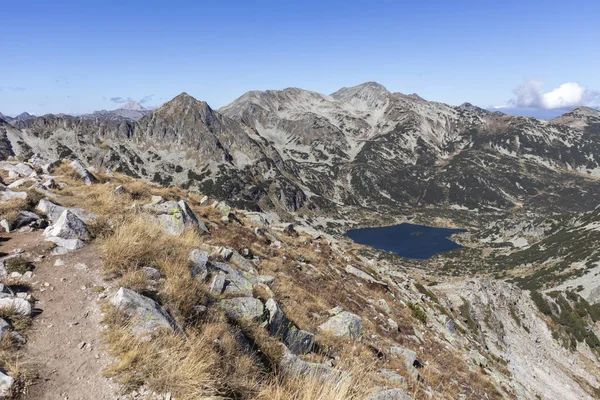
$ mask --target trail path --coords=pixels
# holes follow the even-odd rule
[[[34,318],[25,351],[27,358],[33,362],[39,377],[23,398],[28,400],[49,399],[73,400],[106,399],[117,399],[117,384],[104,377],[102,373],[109,360],[105,349],[101,343],[101,314],[97,301],[101,295],[97,287],[105,285],[100,276],[100,259],[96,244],[92,243],[73,253],[60,256],[49,256],[48,243],[44,242],[41,232],[37,232],[2,234],[3,241],[0,246],[0,252],[11,253],[16,248],[21,248],[31,261],[41,254],[45,256],[41,262],[35,262],[34,277],[31,282],[31,293],[37,300],[35,307],[42,310],[41,314]],[[64,266],[58,266],[54,263],[59,259],[64,262]]]

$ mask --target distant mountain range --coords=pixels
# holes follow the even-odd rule
[[[418,96],[390,92],[380,84],[370,82],[326,95],[296,88],[249,92],[218,111],[184,93],[151,112],[132,102],[117,110],[98,112],[78,117],[48,115],[0,123],[0,148],[3,158],[13,155],[23,157],[37,153],[49,156],[75,158],[138,177],[145,177],[165,185],[178,184],[228,199],[239,206],[277,211],[282,214],[293,212],[306,218],[336,214],[360,219],[361,212],[398,213],[430,207],[498,213],[522,208],[556,211],[587,211],[596,207],[600,193],[600,111],[581,107],[548,121],[493,112],[466,103],[457,107],[422,99]]]

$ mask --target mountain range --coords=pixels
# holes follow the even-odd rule
[[[237,206],[311,218],[333,215],[359,221],[363,212],[402,215],[432,207],[465,213],[503,213],[513,210],[588,211],[596,207],[599,194],[600,111],[581,106],[552,120],[510,116],[482,109],[467,103],[457,107],[425,100],[418,96],[390,92],[379,83],[369,82],[327,95],[296,88],[249,92],[218,110],[184,93],[152,111],[131,103],[115,111],[103,111],[83,116],[50,115],[0,122],[1,157],[30,157],[37,154],[59,158],[70,157],[136,177],[147,178],[165,185],[176,184],[228,199]]]

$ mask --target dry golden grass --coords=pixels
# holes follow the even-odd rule
[[[308,375],[296,377],[284,376],[280,376],[268,384],[262,387],[256,398],[266,400],[362,400],[368,397],[369,393],[373,390],[369,383],[372,371],[365,367],[361,360],[355,359],[354,361],[345,365],[343,369],[344,372],[342,380],[334,375],[328,378]]]
[[[101,241],[101,251],[103,258],[103,269],[108,276],[115,278],[121,278],[120,284],[139,291],[146,286],[144,274],[139,269],[143,267],[152,267],[158,269],[166,279],[160,291],[160,299],[180,316],[184,318],[193,315],[193,307],[206,301],[206,288],[199,281],[192,278],[188,258],[190,252],[201,245],[201,236],[193,229],[186,230],[181,236],[173,236],[165,235],[158,224],[145,215],[133,213],[114,229],[114,233]]]
[[[33,382],[35,378],[35,369],[30,363],[23,361],[20,353],[18,350],[19,345],[8,335],[4,335],[0,340],[0,367],[3,371],[5,373],[14,378],[15,381],[10,393],[5,397],[8,399],[15,399],[20,397],[20,394],[26,393],[27,389]]]
[[[19,210],[24,210],[27,206],[27,199],[11,199],[7,201],[0,203],[0,219],[6,219],[9,223],[13,222],[16,218],[18,214]]]
[[[105,334],[105,339],[109,346],[111,353],[119,360],[107,369],[106,374],[116,378],[127,387],[132,389],[144,384],[150,389],[160,393],[171,392],[177,399],[200,399],[221,396],[228,398],[254,398],[256,388],[264,373],[250,355],[244,353],[223,319],[216,321],[208,321],[201,327],[186,330],[185,336],[166,331],[156,335],[152,340],[144,341],[131,334],[126,322],[114,309],[108,308],[105,320],[110,328]]]

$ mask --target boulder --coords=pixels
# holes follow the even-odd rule
[[[41,199],[35,209],[42,214],[47,216],[50,221],[55,222],[59,219],[61,215],[65,210],[69,210],[71,213],[75,214],[78,218],[87,223],[91,222],[97,219],[96,215],[90,212],[80,208],[68,208],[55,204],[50,201],[46,199]]]
[[[97,180],[78,160],[76,160],[70,163],[71,166],[83,181],[86,185],[90,185],[98,181]]]
[[[19,187],[28,182],[36,182],[36,180],[31,178],[22,178],[13,182],[6,187],[9,189],[14,189]]]
[[[8,375],[1,371],[0,372],[0,398],[6,398],[11,394],[13,385],[14,385],[14,378]]]
[[[190,252],[188,259],[190,263],[192,276],[202,280],[206,278],[207,272],[207,265],[209,257],[209,254],[204,251],[200,249],[195,249]]]
[[[181,235],[187,227],[191,227],[195,228],[203,232],[208,233],[206,225],[199,220],[183,200],[178,202],[172,201],[165,201],[161,199],[154,199],[151,203],[144,206],[158,222],[162,227],[164,232],[169,235]]]
[[[236,251],[232,249],[228,249],[231,250],[231,254],[228,258],[228,260],[244,271],[252,274],[257,276],[257,272],[252,263]]]
[[[219,308],[224,311],[227,316],[233,320],[261,320],[264,313],[264,307],[261,301],[252,297],[240,297],[238,298],[228,299],[222,300],[217,303]]]
[[[408,365],[412,366],[416,360],[417,356],[416,352],[413,351],[409,349],[399,346],[393,346],[390,348],[390,352],[392,356],[398,357],[404,360],[405,364]]]
[[[390,389],[378,391],[372,394],[367,400],[412,400],[412,398],[405,390],[398,388]]]
[[[340,370],[338,370],[324,364],[308,362],[293,354],[284,346],[284,354],[279,365],[282,372],[286,375],[293,377],[307,377],[310,379],[316,379],[316,380],[342,383],[346,380],[350,378],[350,375]]]
[[[11,172],[11,171],[19,176],[28,176],[35,171],[31,167],[26,164],[22,163],[16,163],[16,164],[6,161],[2,161],[0,164],[0,169]]]
[[[54,224],[45,229],[44,233],[46,237],[57,237],[65,239],[74,239],[87,240],[89,237],[87,226],[82,220],[69,210],[65,210]]]
[[[118,195],[124,194],[126,191],[124,187],[120,185],[114,189],[114,193]]]
[[[24,226],[28,225],[33,222],[37,221],[41,218],[36,214],[35,213],[28,211],[22,210],[18,212],[18,213],[12,224],[12,229],[17,229]]]
[[[231,207],[224,202],[220,202],[213,204],[213,207],[216,208],[219,213],[224,217],[228,217],[232,210]]]
[[[417,358],[417,353],[409,349],[399,346],[391,346],[390,351],[391,355],[400,358],[404,361],[407,371],[413,380],[417,380],[419,376],[419,373],[416,367],[414,366]]]
[[[346,311],[342,311],[332,317],[327,321],[319,326],[318,329],[322,332],[328,333],[337,336],[344,336],[356,339],[360,339],[362,335],[362,319],[357,315]]]
[[[297,328],[287,317],[278,305],[273,299],[269,299],[264,305],[268,312],[268,331],[273,336],[281,338],[283,342],[293,354],[305,354],[313,350],[314,342],[314,334]]]
[[[224,281],[221,293],[216,293],[216,286],[214,294],[223,294],[231,296],[250,297],[253,295],[253,285],[255,281],[253,276],[246,272],[238,270],[226,263],[222,263],[210,263],[210,269],[214,271],[218,274],[223,274]]]
[[[54,189],[58,187],[57,183],[56,182],[53,178],[50,178],[42,184],[42,187],[47,190]]]
[[[4,312],[8,311],[14,314],[22,315],[26,316],[31,315],[32,311],[31,304],[27,301],[23,299],[16,297],[2,297],[0,300],[0,310],[4,311]]]
[[[42,170],[44,173],[45,174],[50,174],[57,168],[61,165],[62,161],[60,160],[54,160],[42,166]]]
[[[149,279],[156,280],[161,279],[162,275],[158,269],[152,267],[144,266],[143,268],[142,266],[142,271],[146,276]]]
[[[387,286],[387,284],[376,279],[371,275],[351,265],[347,265],[345,269],[346,272],[359,278],[369,283],[374,283],[379,284],[385,286]]]
[[[405,377],[393,371],[386,369],[382,369],[379,371],[379,375],[384,378],[392,385],[405,389],[407,388],[407,381]]]
[[[168,314],[166,310],[153,300],[129,289],[121,287],[111,300],[111,303],[120,311],[133,321],[133,333],[150,334],[160,329],[167,329],[173,331],[179,331],[180,329],[174,319]]]
[[[85,245],[83,241],[79,239],[64,239],[59,237],[55,237],[51,236],[51,237],[46,238],[46,241],[50,241],[56,244],[60,248],[66,250],[65,252],[73,251],[81,248]]]
[[[0,192],[0,201],[4,202],[8,201],[12,199],[26,199],[27,197],[27,193],[25,192],[14,192],[10,190],[7,189],[7,190]]]

